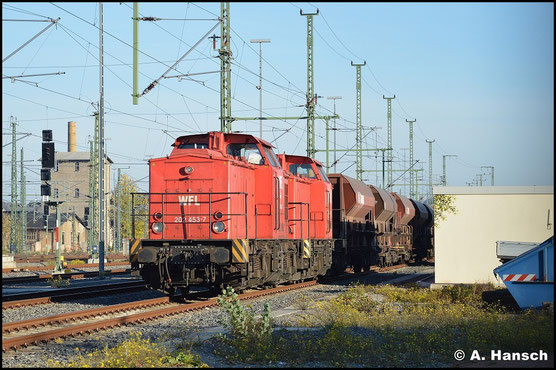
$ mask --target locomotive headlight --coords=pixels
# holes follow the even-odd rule
[[[164,225],[160,222],[157,222],[152,224],[152,229],[155,233],[159,233],[162,232],[163,226]]]
[[[222,218],[223,214],[222,212],[218,211],[213,214],[214,218],[218,220]]]
[[[219,221],[212,223],[212,230],[216,233],[221,233],[225,230],[225,226],[224,222],[220,221]]]
[[[162,218],[162,213],[158,212],[157,212],[153,214],[154,219],[159,220],[163,219]]]
[[[185,169],[185,171],[188,175],[189,174],[193,172],[193,168],[189,166],[188,165]]]

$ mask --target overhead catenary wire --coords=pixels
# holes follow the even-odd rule
[[[326,18],[322,17],[328,27],[331,28],[332,33],[334,33],[334,37],[341,43],[342,43],[340,39],[338,37],[334,32],[328,23]],[[398,99],[396,99],[400,108],[403,113],[407,115],[407,113],[404,107],[403,107]],[[189,106],[185,107],[187,108],[188,112],[184,113],[190,115],[192,119],[193,118],[193,114],[197,114],[193,113]],[[350,128],[349,128],[344,124],[349,121],[344,120],[341,121],[344,122],[343,127],[345,127],[349,130],[354,130]],[[181,94],[180,95],[185,104],[186,103],[185,99],[190,99]],[[364,82],[372,89],[371,84],[369,84],[364,78]],[[401,118],[405,118],[400,115],[394,110],[393,110],[396,115]],[[417,125],[420,132],[424,133],[420,125]],[[317,31],[316,31],[319,36],[320,37],[324,40],[323,36]],[[352,52],[344,45],[343,45],[346,50],[351,53]],[[241,66],[238,68],[242,68],[241,64],[241,60],[240,59],[238,66]],[[256,111],[256,107],[250,107],[253,108],[248,110],[251,110]],[[338,55],[339,56],[344,58],[345,60],[345,56],[341,56],[343,55],[337,53]],[[291,89],[291,93],[295,93],[295,89]],[[293,127],[290,127],[287,132],[292,131],[294,131],[290,129]],[[199,8],[204,9],[194,4],[191,4]],[[212,106],[211,108],[215,113],[216,111]],[[125,113],[115,113],[114,111],[114,114],[127,114]],[[136,117],[140,116],[140,114],[135,114],[137,115],[133,115]],[[255,75],[252,71],[249,71],[249,73]],[[153,122],[157,122],[157,119],[153,120],[155,121],[150,120]],[[372,73],[374,78],[376,79],[376,76],[375,77],[371,70],[371,74]],[[197,122],[195,122],[195,124],[199,129]],[[174,115],[172,114],[168,112],[167,115]],[[378,90],[374,90],[374,91],[378,94]],[[322,136],[318,134],[318,137],[322,138]],[[150,63],[159,63],[157,62],[147,62]],[[288,101],[288,98],[286,97],[285,101]],[[199,60],[204,59],[206,58],[199,58]],[[94,67],[92,66],[86,66],[87,68],[90,67]],[[265,108],[265,112],[267,109],[271,109],[269,108]],[[335,50],[334,49],[329,45],[331,49]],[[289,93],[288,89],[285,91]],[[164,132],[162,129],[159,131]],[[440,146],[438,150],[441,150]],[[237,83],[236,85],[236,90],[237,88]],[[197,113],[199,114],[204,114],[202,113]],[[189,8],[189,4],[188,2],[188,6]],[[380,84],[380,82],[376,81]],[[354,56],[355,54],[352,53]],[[300,130],[304,131],[303,129]],[[124,65],[123,62],[122,65]],[[129,65],[130,64],[126,65],[129,66]],[[271,125],[267,126],[270,127],[270,126]],[[172,129],[171,126],[170,129]],[[274,127],[271,128],[274,129]],[[382,141],[382,136],[381,139]]]

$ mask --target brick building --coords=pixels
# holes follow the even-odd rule
[[[56,152],[55,157],[55,167],[51,172],[51,199],[55,201],[64,201],[59,207],[60,212],[70,214],[74,212],[83,221],[85,217],[85,208],[89,208],[90,204],[89,190],[90,160],[90,152],[78,152],[76,149],[76,122],[68,122],[68,152]],[[108,220],[110,189],[110,169],[113,162],[107,155],[104,159],[104,188],[105,198],[104,212],[107,222],[105,222],[105,245],[112,245],[112,229]],[[97,207],[97,214],[96,219],[99,219],[99,212]]]
[[[56,215],[53,211],[48,217],[48,230],[45,229],[42,213],[38,214],[27,213],[27,230],[26,251],[45,253],[54,253],[56,250]],[[87,230],[82,219],[76,215],[74,218],[72,213],[60,213],[59,239],[62,253],[70,252],[87,252]]]

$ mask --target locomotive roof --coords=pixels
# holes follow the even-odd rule
[[[308,160],[312,162],[314,162],[322,167],[323,166],[322,162],[319,161],[315,159],[309,157],[298,155],[286,154],[282,154],[285,155],[287,157],[299,158],[301,159]]]
[[[266,146],[273,148],[275,148],[272,144],[262,139],[249,134],[231,133],[226,133],[223,135],[227,136],[240,137],[244,137],[247,139],[251,139],[251,138],[260,143]],[[213,132],[209,132],[200,134],[187,135],[181,136],[175,139],[175,142],[171,145],[174,146],[181,141],[186,138],[207,137],[212,133],[221,133],[216,131],[211,131]]]

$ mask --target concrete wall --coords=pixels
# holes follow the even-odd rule
[[[553,186],[508,187],[484,186],[482,187],[433,187],[433,194],[454,194],[457,214],[448,214],[445,221],[440,221],[435,227],[435,283],[485,283],[490,282],[498,286],[504,285],[493,273],[493,269],[502,264],[496,256],[496,242],[500,240],[522,242],[542,242],[554,234],[553,216],[554,212]]]

